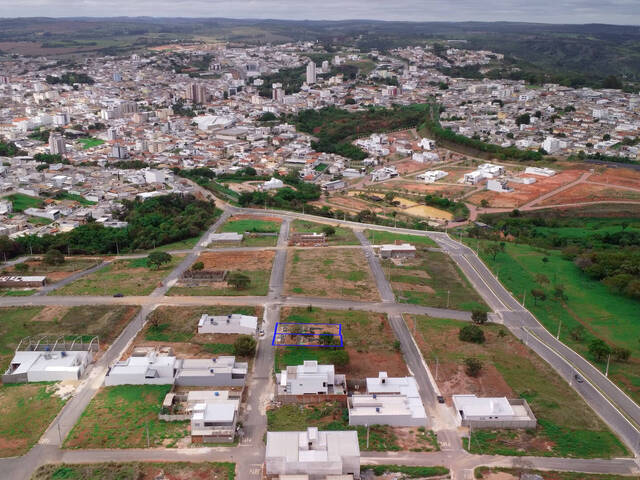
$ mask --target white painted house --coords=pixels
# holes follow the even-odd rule
[[[217,333],[226,334],[238,334],[255,335],[257,328],[258,317],[239,314],[235,314],[216,316],[212,316],[207,314],[203,314],[198,323],[198,334],[213,334]]]
[[[154,349],[136,349],[128,359],[119,361],[109,369],[105,378],[105,386],[124,385],[168,385],[173,384],[178,367],[176,358],[173,354],[163,353]]]
[[[33,382],[48,382],[68,380],[79,380],[94,357],[91,351],[16,351],[5,373],[6,379],[3,377],[3,383],[14,383],[5,380],[10,380]]]
[[[275,178],[271,178],[271,179],[267,181],[260,185],[260,190],[265,191],[266,191],[283,188],[284,184],[282,180]]]
[[[415,177],[419,180],[423,180],[426,183],[433,183],[442,178],[446,177],[449,173],[441,170],[435,170],[433,171],[428,171],[418,175]]]
[[[322,365],[315,361],[303,361],[303,365],[289,366],[284,370],[276,374],[276,382],[278,386],[278,393],[284,395],[327,394],[333,394],[335,385],[345,385],[345,375],[335,375],[334,365]]]
[[[535,428],[537,422],[525,399],[508,399],[504,397],[479,397],[469,394],[464,395],[453,395],[452,400],[456,413],[456,417],[459,425],[477,428]]]
[[[360,479],[360,451],[356,431],[320,431],[314,427],[309,427],[306,431],[294,432],[267,432],[265,460],[266,472],[267,476],[284,475],[308,475],[310,480],[323,479],[330,475],[353,475],[355,479]]]

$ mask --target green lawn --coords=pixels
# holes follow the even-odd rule
[[[429,251],[428,247],[418,246],[416,258],[406,260],[401,264],[396,264],[390,260],[382,260],[382,266],[390,281],[398,302],[441,308],[447,308],[470,311],[474,309],[489,310],[485,303],[453,261],[446,253]]]
[[[140,308],[133,306],[110,306],[106,305],[94,306],[60,307],[14,307],[0,308],[0,370],[4,371],[8,365],[20,340],[28,336],[46,334],[71,335],[98,335],[102,346],[110,344],[120,332],[126,323],[133,318]]]
[[[83,145],[82,146],[84,150],[101,145],[105,143],[103,140],[97,138],[89,137],[87,138],[82,138],[78,139],[78,142]]]
[[[370,470],[377,476],[382,476],[391,473],[401,473],[403,478],[424,478],[447,475],[450,472],[448,468],[439,466],[421,467],[417,466],[391,465],[361,465],[361,472]]]
[[[145,258],[129,260],[118,260],[58,290],[53,291],[52,295],[113,295],[117,293],[121,293],[126,296],[137,295],[149,295],[158,285],[178,264],[182,260],[181,256],[174,255],[170,263],[164,265],[158,269],[152,269],[147,266]]]
[[[54,395],[55,385],[47,383],[30,383],[26,384],[4,385],[0,386],[0,457],[16,456],[25,454],[38,440],[63,406],[64,402],[60,397]]]
[[[171,389],[171,385],[124,385],[101,388],[85,410],[64,443],[64,448],[142,448],[147,446],[147,431],[150,446],[175,446],[177,441],[188,435],[188,421],[172,422],[159,421],[158,417],[164,397]]]
[[[269,283],[271,270],[237,270],[236,272],[246,275],[251,279],[251,283],[247,289],[236,289],[232,287],[222,288],[215,288],[206,286],[198,287],[173,287],[169,290],[168,295],[177,296],[264,296],[268,294]]]
[[[552,250],[544,251],[527,245],[507,243],[505,252],[497,254],[495,260],[480,247],[480,257],[494,272],[498,273],[500,281],[520,300],[526,290],[526,306],[549,331],[555,335],[562,321],[560,339],[604,371],[606,364],[595,360],[588,352],[588,346],[592,339],[601,338],[610,345],[628,348],[632,353],[630,361],[621,363],[611,362],[609,377],[634,398],[636,402],[640,401],[640,349],[639,334],[640,330],[639,301],[611,293],[606,286],[586,275],[570,261],[563,258],[560,252]],[[565,286],[566,300],[553,299],[552,290],[557,283]],[[531,289],[543,289],[547,294],[547,300],[536,303],[531,294]],[[581,324],[586,330],[584,340],[578,341],[571,336],[570,332]],[[545,275],[550,283],[541,282],[536,276]]]
[[[68,192],[64,192],[59,194],[54,198],[57,200],[69,200],[77,202],[85,206],[96,205],[97,202],[90,201],[86,199],[80,195],[74,194]]]
[[[27,221],[32,224],[38,226],[47,225],[53,223],[53,220],[47,218],[34,216],[30,216]]]
[[[29,289],[23,290],[22,290],[0,289],[0,296],[8,297],[9,296],[30,296],[36,293],[36,290]]]
[[[13,212],[22,212],[28,208],[40,208],[43,204],[43,200],[37,197],[33,197],[18,193],[10,195],[5,199],[12,201],[13,206]]]
[[[396,234],[391,232],[370,230],[365,230],[365,235],[373,245],[392,244],[397,240],[415,245],[422,245],[437,248],[438,246],[432,239],[425,235],[414,235]]]
[[[332,225],[335,230],[335,234],[326,238],[329,245],[359,245],[360,243],[353,232],[350,228],[341,227],[337,225]],[[291,224],[291,233],[295,232],[314,233],[322,233],[323,229],[328,225],[325,224],[317,223],[304,220],[294,220]]]
[[[235,464],[226,462],[222,463],[204,462],[200,463],[184,462],[139,462],[121,463],[109,462],[107,463],[81,464],[49,464],[41,466],[33,475],[32,480],[137,480],[154,478],[158,479],[165,478],[177,479],[196,478],[202,480],[235,480]]]
[[[482,327],[487,338],[487,342],[481,345],[463,342],[458,339],[458,332],[465,322],[420,316],[412,317],[417,319],[420,347],[426,360],[431,363],[438,357],[441,372],[440,381],[455,373],[466,357],[479,358],[484,364],[479,383],[484,375],[497,376],[480,393],[486,396],[505,394],[502,390],[498,391],[494,385],[500,385],[500,376],[517,397],[526,399],[538,420],[539,426],[534,430],[474,430],[471,445],[471,453],[508,455],[562,456],[583,458],[624,456],[629,453],[623,445],[573,389],[545,362],[500,325],[489,324]]]
[[[247,232],[270,233],[277,233],[280,229],[280,223],[271,221],[252,219],[240,219],[234,220],[233,217],[220,228],[219,232],[231,232],[242,233]]]

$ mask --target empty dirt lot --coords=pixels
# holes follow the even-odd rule
[[[342,298],[369,301],[376,301],[380,300],[375,283],[363,253],[358,249],[327,249],[319,247],[315,249],[290,251],[287,256],[286,275],[286,283],[285,287],[288,294],[334,298]]]
[[[205,252],[201,254],[197,260],[203,262],[205,270],[227,270],[231,271],[240,270],[247,271],[270,270],[276,252],[267,250],[265,251],[239,251],[217,252]]]

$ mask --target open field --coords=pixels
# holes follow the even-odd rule
[[[423,427],[403,428],[392,427],[384,425],[370,425],[369,440],[369,448],[367,448],[367,438],[366,427],[362,426],[355,427],[348,424],[348,411],[342,404],[335,402],[326,402],[315,405],[286,405],[276,408],[267,410],[267,417],[268,431],[301,431],[310,426],[314,426],[324,430],[357,430],[360,449],[364,451],[394,451],[407,450],[427,452],[438,450],[437,440],[431,431],[426,431]]]
[[[118,463],[110,462],[97,464],[48,464],[40,467],[35,473],[31,480],[60,480],[64,479],[77,480],[155,480],[159,479],[176,480],[231,480],[235,479],[235,463],[202,463],[180,462],[172,463],[146,462]]]
[[[29,267],[27,271],[19,274],[28,275],[46,275],[48,283],[55,283],[68,277],[77,272],[85,270],[94,266],[100,263],[99,259],[68,258],[63,265],[49,265],[45,263],[38,257],[33,257],[22,263]],[[15,265],[1,270],[10,273],[17,272]]]
[[[352,230],[348,228],[332,225],[335,230],[335,234],[327,237],[327,245],[358,245],[359,243]],[[290,233],[301,232],[307,233],[308,232],[322,233],[323,230],[327,225],[319,223],[302,220],[294,220],[291,224]]]
[[[197,324],[202,314],[217,315],[224,315],[236,313],[257,316],[260,322],[262,311],[262,307],[227,306],[195,307],[183,307],[161,306],[152,312],[146,325],[133,342],[134,346],[171,346],[176,354],[180,356],[186,355],[192,358],[198,357],[211,358],[213,354],[234,354],[233,343],[238,335],[222,334],[197,334]]]
[[[0,386],[0,457],[16,456],[25,454],[38,440],[63,406],[64,401],[54,393],[56,389],[55,384],[41,383],[5,385]]]
[[[556,175],[547,178],[538,176],[530,176],[536,179],[535,183],[529,185],[519,184],[512,182],[508,183],[515,191],[508,193],[501,193],[484,191],[471,195],[467,200],[471,203],[479,205],[482,200],[487,200],[490,207],[503,208],[517,208],[539,197],[576,180],[584,173],[584,170],[572,169],[568,169],[557,173]],[[556,196],[552,196],[549,200],[553,199],[553,204],[567,202],[555,202]]]
[[[96,205],[96,202],[92,201],[86,199],[80,195],[67,192],[63,192],[56,195],[55,200],[63,203],[72,202],[76,202],[82,205],[88,206],[91,205]]]
[[[305,360],[317,360],[321,363],[335,363],[338,373],[345,373],[348,381],[362,380],[366,377],[377,376],[380,370],[386,370],[390,376],[403,376],[407,374],[407,368],[399,348],[399,344],[384,314],[356,311],[336,311],[313,308],[284,308],[281,316],[282,322],[317,323],[341,323],[344,343],[344,348],[308,347],[277,347],[275,357],[275,370],[279,371],[290,365],[300,365]],[[346,351],[349,358],[344,357],[342,351]],[[347,360],[346,364],[341,362]]]
[[[146,258],[127,260],[118,260],[52,293],[56,295],[113,295],[119,292],[126,296],[137,295],[149,295],[158,285],[177,265],[182,259],[182,255],[174,255],[170,263],[166,264],[155,270],[147,266]]]
[[[103,306],[63,307],[58,306],[40,307],[22,307],[0,308],[0,369],[3,373],[8,365],[20,340],[28,336],[39,335],[95,335],[99,337],[101,347],[106,348],[120,333],[124,327],[139,311],[139,307],[129,306]]]
[[[613,185],[605,186],[586,182],[574,186],[555,195],[541,202],[540,205],[572,204],[581,202],[604,201],[610,200],[617,201],[623,200],[640,202],[640,187],[636,190],[632,190],[617,188]]]
[[[275,252],[271,250],[263,250],[259,251],[203,252],[195,262],[203,262],[205,270],[226,270],[230,273],[235,272],[243,274],[249,277],[251,282],[247,289],[236,289],[224,283],[218,283],[208,286],[184,287],[180,286],[172,287],[167,294],[177,296],[183,295],[206,296],[216,296],[220,295],[229,296],[262,296],[267,295],[271,269]]]
[[[560,340],[568,345],[604,371],[605,364],[594,359],[588,352],[588,347],[593,338],[600,338],[610,345],[631,349],[631,358],[626,362],[610,362],[609,377],[637,401],[640,401],[640,344],[638,340],[639,323],[638,310],[640,302],[611,292],[607,287],[598,281],[590,278],[558,251],[537,249],[528,245],[507,243],[504,253],[497,254],[495,260],[480,247],[480,258],[495,272],[499,272],[500,281],[518,298],[522,298],[523,292],[527,292],[526,306],[549,331],[556,334],[561,323]],[[566,300],[553,299],[551,292],[555,284],[564,284]],[[530,293],[532,289],[541,289],[547,293],[547,300],[535,302]],[[586,330],[581,342],[573,338],[570,332],[580,325]],[[550,282],[539,284],[537,275],[544,275]]]
[[[590,182],[594,182],[640,189],[640,172],[632,169],[620,168],[608,168],[601,171],[598,171],[588,179]]]
[[[11,201],[13,206],[13,212],[22,212],[28,208],[37,208],[41,207],[43,203],[42,199],[25,195],[20,193],[9,195],[6,199]]]
[[[87,137],[89,138],[81,138],[77,140],[81,144],[83,149],[86,150],[103,144],[105,143],[102,139]]]
[[[359,249],[326,249],[319,247],[314,249],[289,251],[287,257],[285,290],[287,294],[334,298],[342,298],[377,301],[379,297],[376,286],[363,252]]]
[[[244,234],[241,246],[258,246],[271,247],[276,245],[278,237],[277,235],[280,229],[281,219],[273,217],[262,218],[245,215],[237,215],[230,218],[217,232],[234,232]],[[252,235],[252,234],[269,233],[276,235],[268,236]],[[211,245],[214,246],[225,246],[223,245]]]
[[[65,441],[64,448],[147,448],[147,431],[150,446],[172,447],[189,440],[184,438],[188,435],[188,421],[170,422],[159,421],[158,417],[164,397],[171,389],[171,385],[124,385],[111,387],[102,387],[91,401]]]
[[[458,335],[460,328],[468,324],[460,321],[437,319],[421,316],[409,316],[408,321],[411,327],[416,320],[419,334],[416,339],[427,362],[433,366],[436,357],[439,361],[437,382],[448,403],[452,394],[476,394],[480,396],[505,396],[509,398],[525,398],[539,421],[536,430],[486,430],[472,431],[471,452],[485,454],[558,456],[577,457],[616,457],[628,454],[623,445],[579,396],[551,367],[500,325],[489,324],[482,327],[487,341],[483,345],[459,341]],[[470,357],[478,358],[484,365],[478,378],[469,377],[465,372],[463,360]]]
[[[409,243],[413,245],[422,245],[430,247],[437,248],[437,244],[426,235],[413,235],[397,234],[385,231],[365,230],[365,234],[369,240],[373,245],[392,244],[398,241]]]
[[[450,308],[464,310],[471,310],[476,309],[489,310],[485,303],[448,255],[440,252],[434,252],[421,245],[416,245],[417,250],[415,259],[406,259],[399,262],[387,259],[382,260],[382,266],[390,281],[392,287],[398,301],[405,303],[442,308]]]
[[[385,182],[378,187],[397,193],[419,194],[423,195],[436,193],[448,198],[455,198],[473,190],[473,186],[444,184],[440,183],[425,183],[421,181],[411,182],[403,179],[399,181]],[[448,182],[449,175],[441,181]]]
[[[403,479],[408,479],[413,478],[422,479],[430,477],[446,475],[450,472],[446,467],[434,466],[426,467],[398,465],[363,465],[361,467],[361,472],[365,472],[369,471],[373,473],[374,477],[366,477],[371,480],[387,480],[391,478],[396,478],[395,473],[401,473]]]
[[[547,471],[535,470],[527,467],[526,461],[521,468],[517,469],[513,468],[487,467],[479,467],[475,469],[475,478],[481,480],[519,480],[522,473],[526,473],[536,475],[545,480],[628,480],[633,477],[619,475],[605,474],[592,474],[572,472]]]

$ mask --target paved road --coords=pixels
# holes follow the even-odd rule
[[[271,273],[269,288],[269,296],[272,298],[276,298],[282,295],[284,287],[285,273],[287,254],[286,245],[287,247],[290,227],[290,219],[285,218],[282,223],[278,237],[277,246],[278,250],[276,252]]]
[[[395,296],[391,286],[385,275],[381,265],[376,256],[371,244],[364,234],[362,230],[354,230],[355,235],[360,242],[364,251],[371,271],[373,275],[382,301],[386,303],[391,303],[395,302]]]

